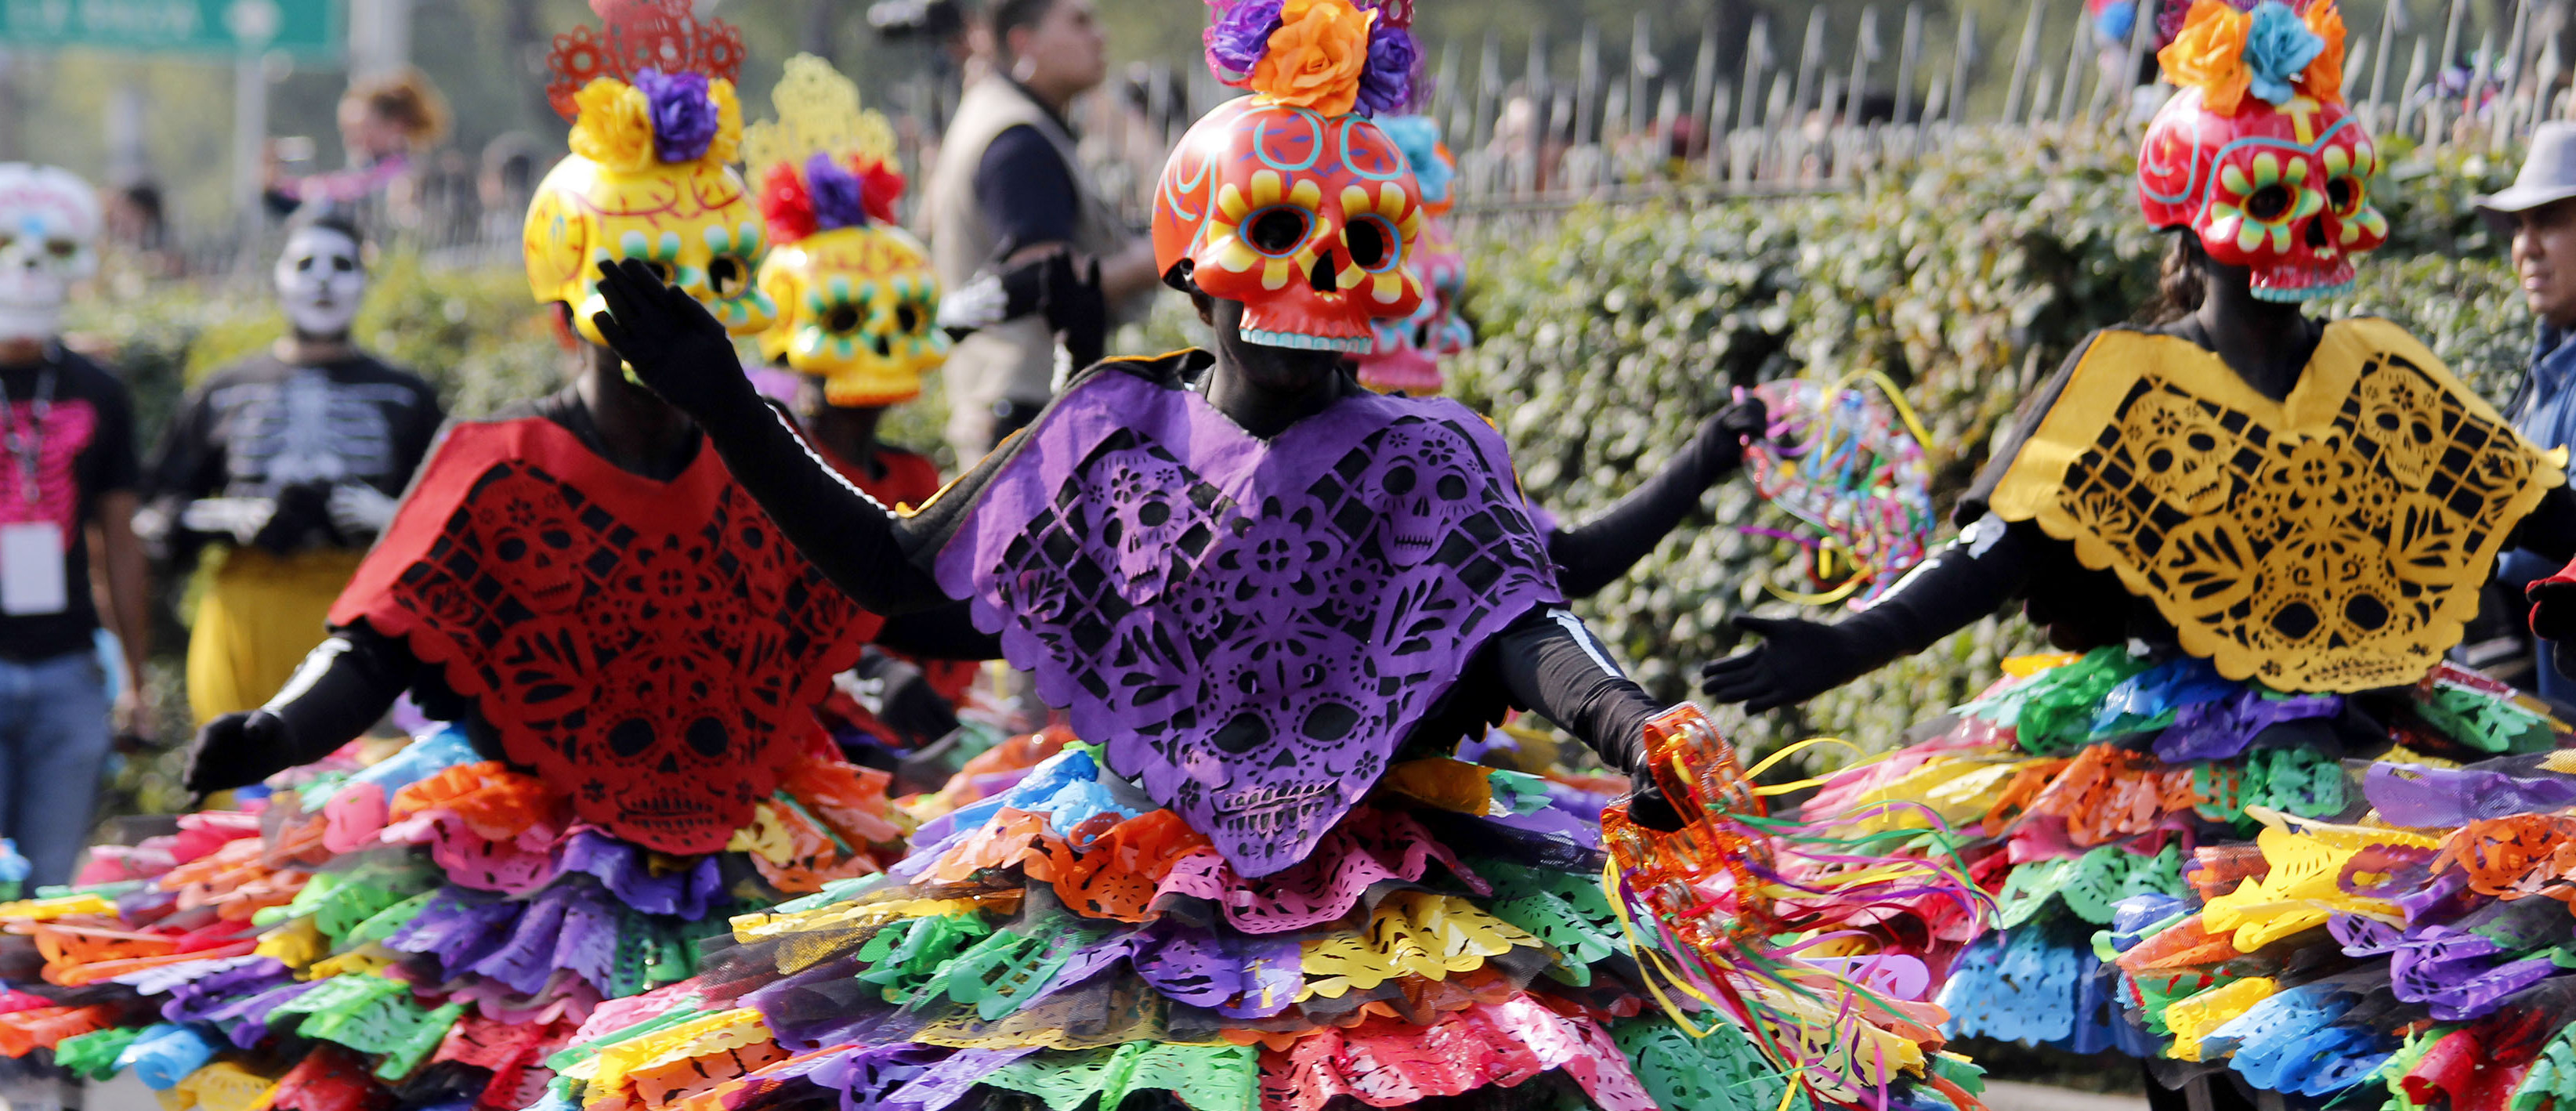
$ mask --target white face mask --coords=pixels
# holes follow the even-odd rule
[[[97,260],[93,245],[102,220],[94,191],[76,175],[57,167],[10,163],[0,165],[0,240],[0,340],[48,340],[58,335],[69,286],[95,272]]]
[[[298,335],[320,339],[345,336],[358,310],[367,279],[357,243],[337,230],[308,226],[293,232],[274,268],[274,282],[286,314]]]

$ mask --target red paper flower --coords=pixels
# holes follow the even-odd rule
[[[761,210],[774,244],[796,243],[816,231],[816,219],[809,194],[802,177],[791,163],[781,162],[772,167],[764,177],[759,200]]]
[[[853,155],[851,169],[861,182],[863,209],[871,220],[881,224],[892,226],[897,224],[895,206],[908,183],[899,168],[890,160],[870,160],[864,155]]]

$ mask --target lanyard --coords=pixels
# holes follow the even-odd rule
[[[37,472],[55,384],[55,369],[49,364],[40,372],[31,402],[31,421],[22,429],[15,420],[5,387],[0,389],[0,433],[5,433],[5,447],[17,460],[21,498],[30,506],[41,500]]]

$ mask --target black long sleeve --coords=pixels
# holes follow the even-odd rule
[[[2508,549],[2519,548],[2561,565],[2576,558],[2576,488],[2562,485],[2547,491],[2531,512],[2517,525],[2514,537],[2507,545]]]
[[[1658,545],[1698,505],[1702,492],[1734,471],[1742,459],[1741,423],[1748,423],[1757,434],[1760,428],[1759,408],[1749,422],[1730,420],[1731,410],[1708,420],[1694,437],[1664,468],[1583,526],[1551,532],[1548,539],[1548,555],[1557,568],[1560,589],[1569,600],[1589,597],[1623,576]]]
[[[971,619],[970,603],[961,601],[888,618],[875,639],[878,645],[919,659],[977,661],[1001,658],[999,639],[976,628]]]
[[[379,721],[419,671],[418,661],[401,642],[355,627],[329,639],[309,654],[285,687],[261,710],[223,715],[204,725],[191,747],[183,780],[190,791],[207,792],[252,785],[276,773],[321,759]]]
[[[283,767],[294,767],[321,758],[375,725],[411,685],[419,664],[403,642],[359,627],[333,636],[309,653],[292,678],[264,708],[284,721],[297,750]]]
[[[1994,613],[2023,587],[2029,576],[2035,538],[2027,526],[2012,526],[1990,513],[1969,526],[1955,541],[1935,551],[1868,610],[1838,624],[1855,642],[1882,646],[1885,652],[1880,664],[1922,651],[1946,635]]]
[[[951,602],[928,573],[911,564],[896,535],[892,513],[847,481],[796,434],[786,415],[745,389],[741,393],[742,403],[696,416],[733,476],[752,494],[799,551],[862,608],[890,618],[934,608]]]
[[[1643,760],[1643,726],[1665,708],[1619,671],[1600,644],[1570,611],[1551,607],[1533,611],[1498,635],[1491,650],[1501,677],[1514,702],[1547,718],[1593,747],[1606,763],[1624,773],[1633,773]]]

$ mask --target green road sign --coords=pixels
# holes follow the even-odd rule
[[[0,45],[37,49],[76,46],[148,52],[187,52],[225,55],[280,50],[301,57],[336,57],[343,48],[342,0],[0,0]]]

